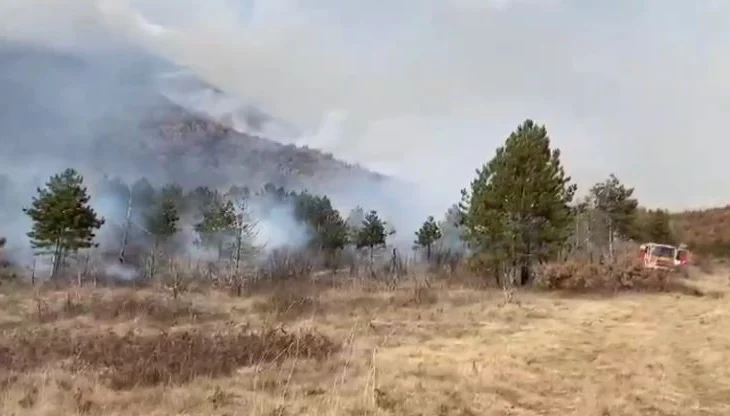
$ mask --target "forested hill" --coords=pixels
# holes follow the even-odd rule
[[[156,112],[145,119],[141,125],[150,138],[149,150],[159,155],[161,166],[174,177],[186,177],[196,169],[201,170],[197,173],[207,179],[199,184],[225,183],[233,178],[244,178],[247,185],[255,188],[270,183],[292,189],[305,188],[311,189],[333,184],[338,181],[343,187],[350,181],[372,181],[374,185],[388,178],[358,166],[348,164],[316,149],[291,145],[286,145],[264,138],[238,132],[229,126],[194,113],[169,102],[165,105],[158,107]],[[193,178],[187,178],[192,182],[198,182]]]
[[[672,215],[674,227],[681,240],[694,250],[700,253],[724,257],[730,257],[730,206],[726,206],[702,210],[695,210],[676,213]]]
[[[0,123],[2,127],[3,151],[0,160],[8,172],[24,171],[28,166],[46,166],[50,172],[34,172],[42,176],[67,167],[125,177],[144,176],[159,182],[177,182],[183,186],[245,184],[255,188],[267,182],[290,188],[346,187],[349,182],[380,183],[385,177],[363,168],[345,163],[315,149],[286,145],[261,137],[240,133],[223,124],[187,110],[173,103],[159,91],[159,74],[176,69],[136,52],[127,51],[111,55],[98,52],[78,54],[41,49],[37,47],[0,42]]]

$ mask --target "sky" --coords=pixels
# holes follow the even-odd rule
[[[633,187],[644,205],[681,209],[727,204],[730,199],[730,143],[725,136],[725,117],[730,108],[730,1],[672,0],[405,0],[395,1],[287,0],[0,0],[0,38],[28,40],[61,49],[110,48],[132,43],[181,66],[227,93],[247,99],[270,113],[297,126],[303,135],[283,135],[276,140],[318,147],[338,157],[421,184],[435,200],[452,203],[474,175],[474,170],[491,158],[497,146],[527,117],[547,126],[553,145],[561,149],[566,168],[582,189],[612,173]]]

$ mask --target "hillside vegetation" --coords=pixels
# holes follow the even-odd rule
[[[727,415],[729,410],[730,370],[721,364],[730,359],[728,278],[693,270],[689,279],[675,273],[645,269],[637,258],[637,240],[677,244],[677,234],[667,210],[642,210],[632,188],[613,175],[589,188],[585,199],[575,200],[577,188],[562,165],[560,150],[552,147],[546,127],[528,119],[521,124],[480,168],[458,202],[439,219],[429,215],[418,230],[398,230],[367,206],[340,213],[326,194],[246,181],[228,187],[176,183],[157,186],[143,176],[131,183],[109,176],[88,190],[84,176],[71,167],[53,175],[19,211],[32,222],[27,234],[36,257],[32,265],[10,263],[0,285],[0,415],[88,415],[341,415],[629,415],[640,414]],[[293,228],[304,230],[300,239],[276,248],[258,244],[259,221],[269,219],[272,212],[286,212]],[[226,128],[194,124],[170,127],[167,136],[213,139]],[[92,204],[92,191],[127,208],[123,218],[103,218]],[[414,246],[411,253],[392,243],[395,235],[408,235]]]
[[[3,159],[8,171],[21,170],[30,164],[41,166],[56,165],[61,154],[77,168],[95,176],[144,176],[156,183],[175,182],[184,187],[202,186],[227,187],[233,184],[231,178],[245,178],[249,186],[256,189],[269,183],[290,188],[317,191],[344,189],[356,182],[375,186],[387,178],[363,168],[345,163],[315,149],[279,143],[257,135],[238,132],[229,124],[211,119],[173,103],[164,93],[159,76],[176,69],[168,64],[137,55],[114,57],[91,54],[73,54],[31,45],[0,40],[0,104],[5,110],[0,113],[4,141]],[[256,117],[266,119],[266,115],[256,110]],[[125,61],[125,66],[115,64],[120,59]]]
[[[730,255],[730,206],[700,210],[688,211],[680,213],[674,214],[673,219],[676,229],[682,240],[695,251],[704,254],[726,258]]]

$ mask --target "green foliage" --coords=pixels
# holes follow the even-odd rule
[[[238,273],[241,264],[245,257],[249,257],[259,252],[259,247],[255,246],[254,241],[257,235],[256,224],[251,217],[248,211],[245,196],[237,199],[238,203],[235,206],[235,213],[234,220],[231,231],[233,239],[231,246],[236,273]],[[240,286],[238,286],[239,293],[240,295]]]
[[[427,252],[427,259],[431,259],[431,248],[436,241],[442,238],[442,233],[440,228],[433,216],[429,216],[418,231],[415,232],[416,237],[415,244],[422,247],[426,248]]]
[[[201,190],[201,195],[205,196],[209,200],[204,200],[202,204],[202,220],[193,226],[199,237],[199,244],[204,247],[217,249],[219,260],[222,259],[226,242],[230,239],[232,233],[235,229],[236,219],[236,211],[233,202],[226,199],[216,191],[209,192]]]
[[[339,212],[333,207],[329,198],[325,196],[316,196],[306,193],[302,193],[298,198],[295,208],[295,215],[297,219],[307,224],[313,233],[313,237],[309,244],[315,247],[330,252],[343,248],[348,242],[348,230],[346,225]]]
[[[159,205],[162,201],[166,201],[174,207],[178,215],[183,212],[189,209],[189,202],[182,187],[176,184],[168,184],[160,189],[156,201]]]
[[[217,204],[218,206],[223,198],[221,194],[217,191],[208,187],[201,186],[194,189],[188,194],[188,200],[192,202],[192,207],[197,213],[201,213],[205,215],[206,212],[214,211]]]
[[[524,268],[536,260],[546,259],[556,254],[569,237],[572,214],[570,206],[576,190],[565,173],[560,161],[560,150],[550,148],[550,140],[544,126],[538,126],[531,120],[527,120],[508,137],[503,147],[498,148],[494,158],[477,171],[477,177],[472,181],[470,191],[462,190],[462,210],[466,241],[479,252],[487,253],[497,261]]]
[[[376,211],[371,210],[365,217],[357,234],[355,243],[357,248],[369,247],[372,251],[375,247],[385,245],[387,236],[386,227],[386,223],[382,220],[381,220]]]
[[[174,236],[179,230],[179,222],[180,218],[178,212],[175,202],[169,194],[168,197],[163,197],[159,202],[151,214],[147,216],[147,222],[146,226],[147,230],[153,234],[157,242],[164,243]]]
[[[169,249],[169,244],[174,236],[179,230],[178,224],[180,219],[177,208],[175,198],[181,195],[176,192],[169,192],[174,188],[163,188],[160,193],[160,199],[155,206],[150,209],[146,217],[146,229],[152,234],[154,241],[152,250],[149,260],[149,275],[154,276],[157,270],[158,264],[158,251],[162,250],[163,254],[170,254]],[[182,203],[179,199],[177,204]]]
[[[615,175],[611,174],[607,180],[595,184],[590,190],[591,201],[593,202],[594,208],[605,214],[609,222],[609,226],[611,230],[617,232],[620,237],[631,237],[635,215],[638,205],[638,201],[632,197],[634,192],[634,188],[628,188],[621,184]]]
[[[54,259],[53,276],[58,272],[60,266],[67,255],[92,246],[96,231],[104,224],[104,219],[99,217],[89,203],[90,198],[83,184],[83,177],[71,168],[59,174],[52,176],[43,189],[38,188],[38,194],[33,198],[31,207],[22,209],[33,221],[32,230],[27,234],[31,241],[32,248],[39,254],[52,254]]]
[[[257,193],[260,196],[267,196],[277,201],[282,202],[290,200],[291,197],[296,196],[296,192],[289,192],[282,186],[278,187],[271,183],[266,183],[262,189]]]
[[[661,244],[677,244],[676,236],[672,229],[671,220],[671,216],[668,211],[660,209],[649,210],[644,213],[637,219],[636,224],[637,234],[643,241]]]

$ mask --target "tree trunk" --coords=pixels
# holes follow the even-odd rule
[[[240,261],[242,245],[242,230],[239,230],[237,236],[235,250],[236,248],[235,259],[235,273],[238,277]]]
[[[60,267],[61,258],[62,254],[62,247],[58,239],[55,244],[53,256],[52,267],[50,278],[52,280],[56,278]]]
[[[149,277],[151,281],[154,277],[156,273],[157,261],[157,255],[156,255],[158,248],[158,243],[156,240],[153,245],[152,252],[150,256],[150,257]]]
[[[530,266],[527,262],[523,262],[520,266],[520,284],[521,286],[525,286],[529,284],[531,279],[530,272]]]
[[[32,287],[33,286],[35,286],[36,267],[36,264],[37,260],[34,256],[32,267],[31,282]]]
[[[609,260],[612,264],[613,263],[615,258],[614,239],[614,233],[612,221],[609,218],[608,228],[608,232],[609,254]]]

